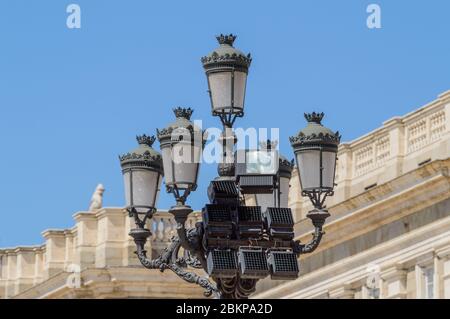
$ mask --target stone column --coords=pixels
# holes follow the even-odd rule
[[[34,279],[34,275],[35,255],[34,247],[18,247],[15,251],[17,255],[17,278],[15,284],[15,295],[33,286]]]
[[[407,272],[400,266],[394,266],[381,272],[381,277],[383,281],[381,292],[381,298],[386,299],[406,299],[406,286]]]
[[[425,281],[424,277],[423,270],[428,267],[433,267],[434,273],[434,289],[433,294],[436,299],[436,284],[437,268],[435,262],[435,255],[433,251],[427,253],[420,256],[415,259],[415,278],[414,283],[416,284],[412,287],[415,293],[414,295],[410,292],[409,296],[418,299],[422,299],[426,297],[424,294],[425,289]],[[412,289],[407,289],[410,290]]]
[[[302,198],[300,185],[298,168],[295,168],[292,173],[292,175],[290,181],[290,187],[288,197],[288,207],[291,208],[293,215],[294,221],[298,221],[302,219],[303,219],[302,212],[302,205],[303,201]]]
[[[80,266],[80,271],[88,267],[95,267],[95,258],[97,238],[97,218],[95,214],[91,212],[77,212],[74,216],[76,223],[76,237],[75,250],[76,252],[74,257],[75,263]]]
[[[337,203],[342,202],[350,197],[350,190],[352,178],[353,153],[351,148],[349,144],[344,143],[339,145],[338,158],[336,165],[336,181],[337,185],[335,189],[335,193],[333,197],[328,198],[328,206],[331,206]]]
[[[439,282],[438,293],[438,298],[450,299],[450,247],[446,247],[436,251],[436,255],[438,260],[438,266],[436,270],[436,274],[437,280],[434,282]]]
[[[44,258],[45,254],[45,246],[40,246],[42,247],[38,247],[34,248],[35,257],[34,270],[34,274],[33,278],[34,278],[33,284],[36,285],[40,283],[45,279],[44,276],[44,266],[45,262]]]
[[[5,251],[6,255],[6,263],[5,290],[4,288],[5,294],[5,298],[9,298],[15,295],[16,294],[15,287],[15,283],[17,276],[17,256],[14,250],[7,250]]]
[[[7,268],[6,259],[6,255],[4,250],[0,250],[0,299],[1,299],[5,298],[6,280],[6,266]]]
[[[403,174],[403,159],[406,153],[406,145],[405,128],[401,117],[395,117],[383,123],[383,127],[384,126],[388,132],[389,140],[389,156],[387,160],[384,164],[384,172],[380,178],[378,183],[382,184],[395,178]]]
[[[76,238],[75,233],[76,235],[76,230],[66,230],[64,231],[65,237],[65,266],[66,268],[75,263],[75,254]]]
[[[97,242],[96,251],[95,266],[98,268],[102,268],[108,266],[123,266],[125,242],[128,239],[124,237],[125,215],[123,209],[119,208],[104,208],[96,213],[98,220]]]
[[[45,253],[45,263],[44,268],[45,278],[48,278],[64,270],[65,264],[65,237],[64,230],[45,230],[42,234],[46,241],[45,246],[46,246]]]

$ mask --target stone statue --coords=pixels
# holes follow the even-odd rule
[[[104,187],[102,184],[98,184],[91,198],[89,209],[89,211],[94,211],[99,209],[102,208],[103,200]]]

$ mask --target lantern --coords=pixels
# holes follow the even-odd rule
[[[335,173],[338,145],[340,141],[339,131],[335,133],[321,124],[325,113],[314,113],[304,115],[308,123],[307,127],[301,130],[297,135],[290,138],[291,144],[295,153],[303,196],[309,196],[313,202],[315,207],[322,206],[325,196],[333,194]],[[323,198],[319,197],[324,194]]]
[[[212,114],[215,116],[220,116],[222,121],[226,126],[231,127],[233,121],[231,116],[243,116],[244,112],[244,107],[246,86],[248,71],[251,61],[250,54],[246,55],[232,46],[237,36],[231,35],[222,35],[216,37],[220,46],[211,53],[201,59],[207,76],[209,92],[211,102]]]
[[[144,213],[155,209],[163,174],[162,161],[161,155],[151,147],[155,140],[154,136],[141,135],[136,138],[139,144],[138,148],[126,154],[119,157],[123,173],[126,203],[127,207],[135,209],[139,213]]]
[[[184,204],[187,195],[196,189],[200,163],[204,143],[203,132],[190,121],[193,110],[189,108],[184,108],[178,107],[173,110],[176,118],[175,122],[168,125],[168,127],[157,131],[157,134],[161,150],[167,191],[174,194],[177,200]]]

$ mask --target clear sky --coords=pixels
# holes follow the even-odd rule
[[[238,35],[235,45],[253,56],[247,91],[245,118],[237,120],[240,127],[280,127],[280,151],[292,159],[288,138],[304,126],[303,112],[317,110],[326,112],[325,125],[341,131],[344,140],[349,141],[370,131],[392,116],[405,114],[436,98],[438,94],[450,89],[449,0],[409,1],[316,0],[306,1],[226,1],[70,0],[1,0],[0,7],[0,247],[42,243],[41,233],[44,229],[73,227],[72,213],[88,209],[90,197],[97,183],[105,184],[104,206],[120,206],[124,204],[123,187],[118,155],[136,147],[135,134],[153,133],[173,120],[172,106],[188,106],[196,109],[192,118],[204,120],[205,125],[218,126],[219,120],[211,117],[206,81],[199,58],[217,47],[215,34],[234,33]],[[216,173],[215,164],[201,167],[199,189],[188,199],[193,208],[200,209],[207,200],[206,187]],[[373,2],[381,6],[382,29],[368,29],[366,7]],[[68,29],[66,8],[71,2],[81,6],[81,29]],[[159,208],[169,208],[174,202],[171,196],[164,193],[159,200]]]

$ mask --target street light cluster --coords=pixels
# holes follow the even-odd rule
[[[202,219],[191,230],[184,227],[192,208],[185,204],[190,193],[196,190],[200,159],[207,135],[191,122],[192,109],[179,107],[174,109],[176,120],[165,128],[157,130],[157,138],[160,144],[161,154],[152,147],[156,137],[143,135],[136,137],[140,147],[120,157],[124,181],[127,210],[136,223],[130,232],[136,244],[138,258],[146,268],[164,270],[169,269],[185,280],[203,287],[207,296],[212,295],[223,298],[247,298],[254,290],[257,281],[270,275],[272,279],[295,279],[298,275],[298,255],[313,251],[319,244],[323,234],[322,227],[329,214],[324,207],[325,197],[333,195],[337,148],[340,141],[340,135],[326,128],[321,124],[323,113],[304,114],[309,125],[290,139],[295,154],[303,196],[308,196],[315,208],[306,215],[312,220],[315,229],[312,241],[304,244],[294,240],[294,222],[291,209],[287,207],[289,185],[294,163],[279,155],[274,140],[261,143],[259,150],[235,150],[236,138],[231,129],[236,119],[244,115],[246,83],[251,57],[233,47],[235,35],[221,35],[217,37],[220,46],[202,59],[208,83],[212,115],[220,118],[224,128],[221,139],[223,146],[223,160],[218,169],[219,176],[211,182],[208,188],[209,203],[202,210]],[[147,224],[155,212],[163,178],[167,192],[174,195],[176,203],[169,211],[174,217],[177,224],[177,235],[166,249],[155,259],[148,258],[144,245],[152,234]],[[200,275],[194,268],[203,269],[215,283]],[[254,198],[255,206],[249,205],[249,198]]]

